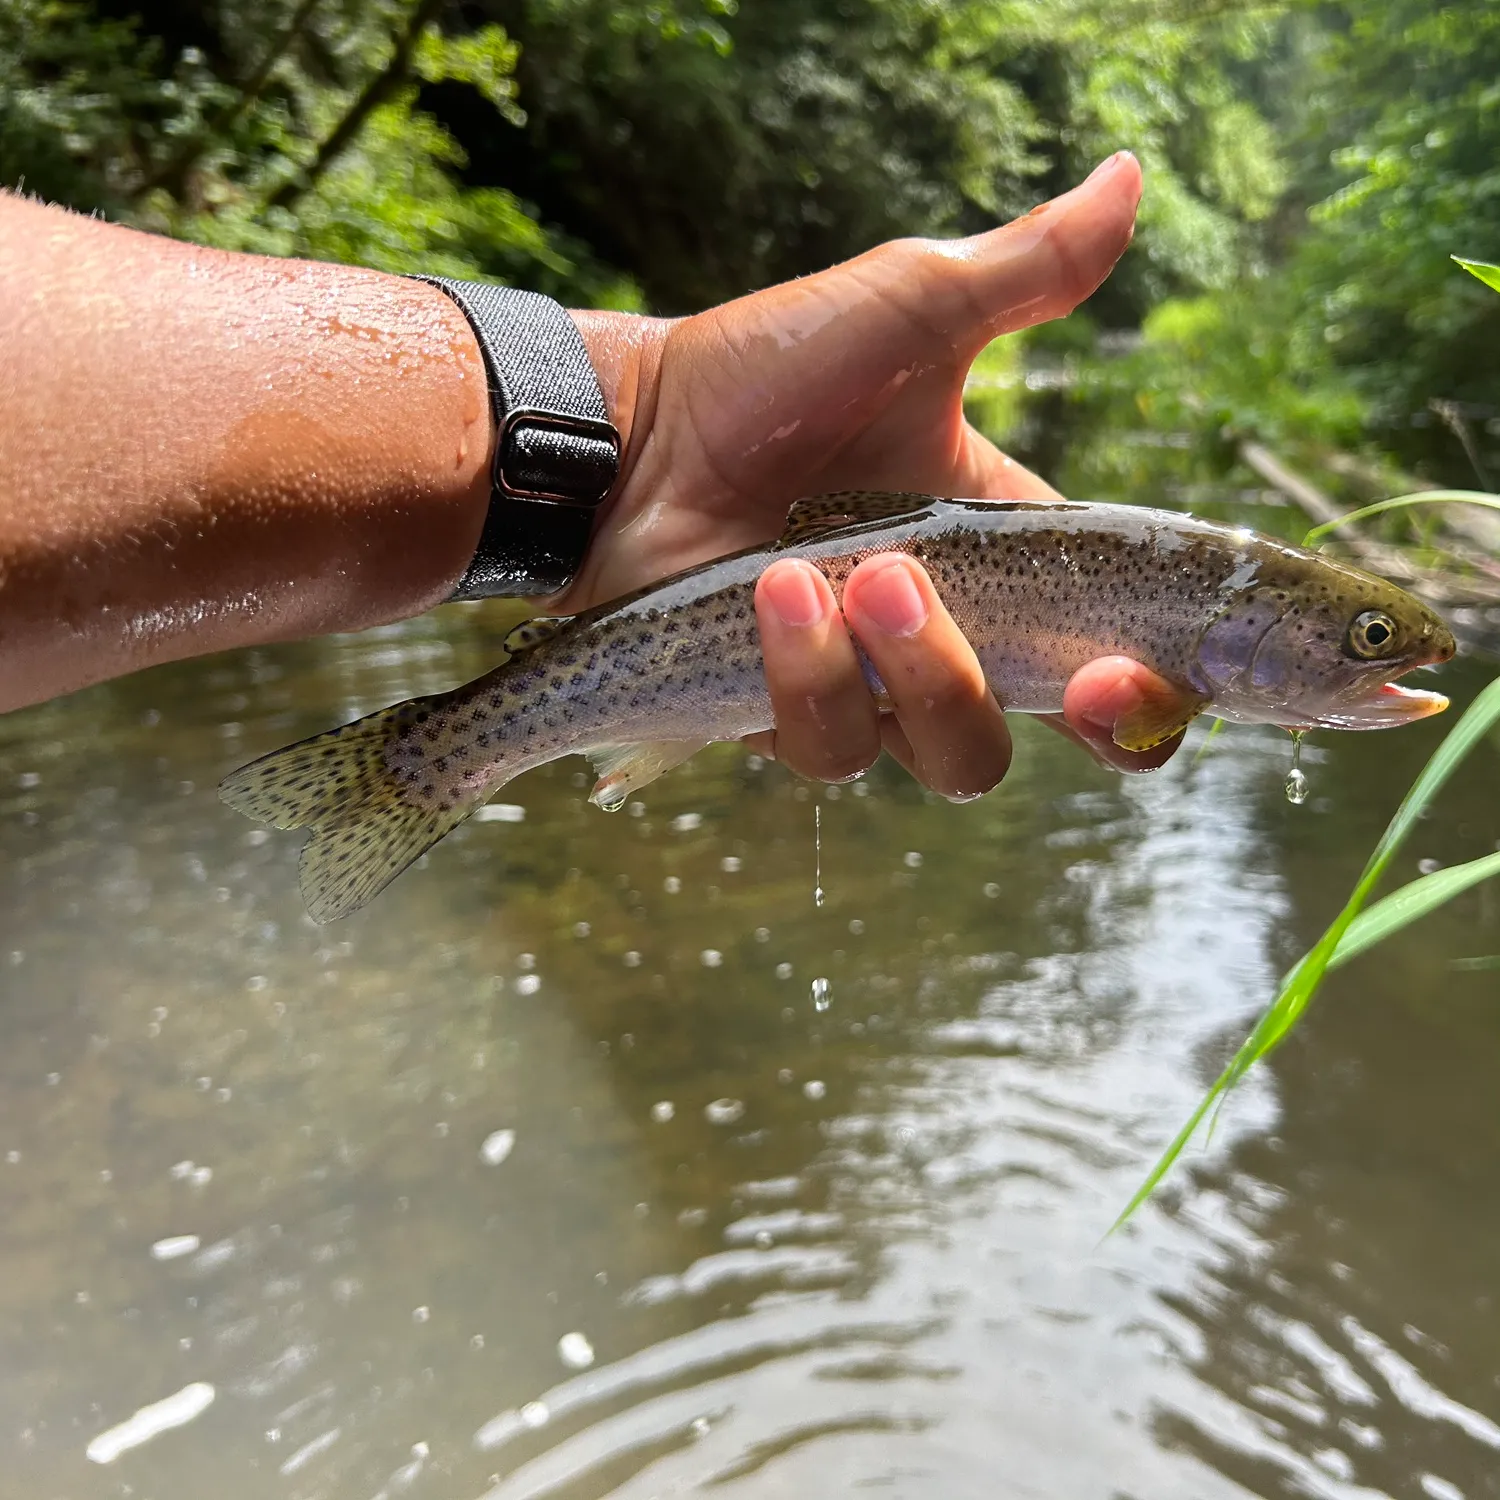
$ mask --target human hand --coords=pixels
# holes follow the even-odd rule
[[[712,557],[775,538],[793,499],[830,490],[874,488],[993,498],[1055,498],[1057,493],[967,425],[962,408],[963,383],[974,358],[994,338],[1071,312],[1102,281],[1129,242],[1142,179],[1134,157],[1120,152],[1076,189],[1002,228],[959,241],[895,241],[829,270],[673,322],[604,313],[575,314],[623,437],[622,480],[578,580],[556,607],[580,609]],[[1009,733],[976,659],[917,563],[892,555],[868,559],[848,578],[840,605],[817,570],[792,558],[773,565],[761,580],[757,603],[778,728],[762,745],[802,774],[840,780],[867,768],[883,745],[925,783],[949,796],[978,795],[1000,781],[1010,760]],[[1178,741],[1139,755],[1115,747],[1109,729],[1142,696],[1175,696],[1175,689],[1140,664],[1115,656],[1076,673],[1055,725],[1102,760],[1124,770],[1152,769],[1170,756]],[[879,713],[862,680],[846,623],[891,688],[893,712]],[[911,629],[888,629],[891,619],[915,599],[923,619]]]

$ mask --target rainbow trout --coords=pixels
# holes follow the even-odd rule
[[[1134,657],[1176,685],[1184,697],[1179,712],[1148,704],[1114,730],[1121,747],[1140,750],[1162,743],[1202,711],[1235,722],[1374,730],[1441,712],[1446,698],[1396,686],[1391,678],[1454,654],[1451,632],[1426,606],[1381,579],[1256,534],[1155,509],[1067,502],[944,500],[922,495],[856,492],[798,502],[779,541],[714,561],[575,616],[529,620],[505,641],[510,658],[488,674],[450,692],[405,702],[262,758],[227,777],[220,794],[233,808],[279,828],[311,827],[299,866],[308,912],[325,923],[359,908],[509,781],[531,768],[577,752],[590,756],[600,776],[590,799],[608,809],[712,741],[735,739],[773,725],[752,599],[757,579],[773,560],[794,552],[825,572],[837,596],[856,563],[877,552],[902,551],[920,560],[977,655],[1000,703],[1010,712],[1057,713],[1070,675],[1091,660],[1114,653]]]

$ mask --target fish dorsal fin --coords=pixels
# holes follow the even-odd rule
[[[910,492],[867,491],[850,490],[799,499],[791,506],[785,527],[776,544],[778,549],[786,549],[811,539],[851,526],[920,513],[936,503],[933,495]]]
[[[573,621],[574,616],[538,617],[527,620],[516,626],[503,640],[503,649],[512,656],[528,650],[556,635]]]

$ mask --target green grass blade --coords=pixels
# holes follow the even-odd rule
[[[1333,958],[1398,849],[1427,806],[1471,750],[1500,719],[1500,682],[1499,678],[1483,689],[1438,747],[1402,801],[1365,866],[1345,906],[1317,942],[1286,977],[1279,992],[1186,1123],[1166,1149],[1109,1231],[1113,1233],[1144,1203],[1167,1173],[1217,1100],[1244,1077],[1249,1068],[1272,1052],[1286,1037],[1311,1002]]]
[[[1500,495],[1487,492],[1466,490],[1433,490],[1416,492],[1376,502],[1314,527],[1305,534],[1302,545],[1310,548],[1326,535],[1347,524],[1376,516],[1392,510],[1427,504],[1446,503],[1465,503],[1500,509]]]
[[[1443,869],[1409,883],[1362,911],[1348,929],[1329,961],[1329,969],[1338,967],[1480,882],[1500,875],[1500,851],[1459,865]]]
[[[1455,262],[1494,290],[1500,291],[1500,265],[1467,259],[1456,255],[1451,257]]]
[[[1216,717],[1212,722],[1207,733],[1195,754],[1193,758],[1192,765],[1196,766],[1205,756],[1214,740],[1225,729],[1226,721]]]

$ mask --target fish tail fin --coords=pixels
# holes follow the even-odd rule
[[[412,700],[264,756],[228,776],[220,786],[221,800],[247,816],[281,829],[312,828],[299,860],[300,886],[308,912],[318,922],[327,923],[357,910],[476,809],[486,793],[438,806],[415,801],[390,768],[386,754],[396,735],[427,700]]]

